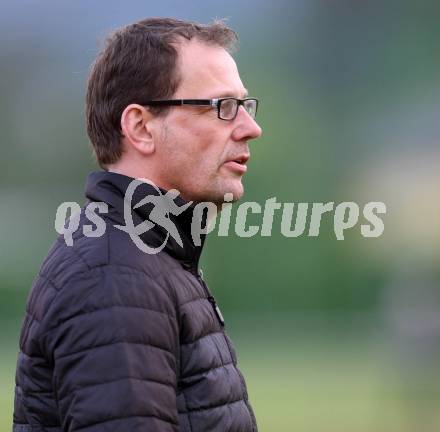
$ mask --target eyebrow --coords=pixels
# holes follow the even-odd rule
[[[230,92],[223,92],[225,93],[218,94],[214,97],[217,98],[222,98],[233,97],[237,97],[237,96]],[[247,98],[249,94],[247,89],[245,89],[245,91],[241,97],[240,96],[237,98]]]

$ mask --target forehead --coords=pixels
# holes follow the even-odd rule
[[[176,92],[175,97],[180,98],[211,98],[227,96],[243,97],[246,91],[240,78],[238,70],[235,62],[231,55],[224,49],[218,46],[209,45],[194,39],[178,45],[178,60],[177,65],[181,79],[180,85]]]

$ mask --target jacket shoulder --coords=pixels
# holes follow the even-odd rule
[[[86,272],[97,267],[110,266],[128,267],[135,271],[145,272],[150,277],[155,278],[174,269],[181,268],[180,264],[174,259],[162,251],[156,254],[148,254],[138,248],[128,233],[116,228],[116,224],[112,218],[103,214],[102,219],[105,225],[99,236],[94,233],[90,234],[87,230],[90,223],[83,211],[73,217],[79,218],[78,227],[72,235],[71,241],[66,241],[66,237],[60,234],[50,249],[40,269],[40,275],[49,278],[56,287],[61,287],[76,274]],[[72,225],[76,226],[76,222]]]
[[[105,231],[99,237],[92,237],[84,235],[83,227],[91,222],[81,213],[78,228],[73,234],[71,245],[67,244],[63,235],[59,236],[50,249],[33,284],[28,300],[27,311],[38,319],[42,318],[55,298],[68,297],[73,303],[83,295],[80,288],[94,282],[95,286],[94,293],[102,289],[113,280],[117,280],[120,287],[126,286],[130,288],[132,296],[134,290],[138,292],[145,291],[145,295],[151,298],[158,297],[163,299],[163,295],[174,300],[174,294],[167,277],[176,269],[181,268],[180,264],[173,258],[163,252],[153,255],[146,254],[137,247],[127,233],[115,228],[114,224],[110,218],[103,218],[105,222]],[[105,296],[111,296],[112,292],[106,289]]]

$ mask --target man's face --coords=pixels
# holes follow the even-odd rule
[[[163,119],[161,139],[156,148],[156,159],[159,163],[160,185],[167,189],[176,188],[187,201],[210,201],[216,203],[222,203],[225,193],[232,193],[234,201],[239,199],[243,193],[242,177],[246,169],[245,161],[250,156],[248,141],[261,136],[261,129],[241,105],[234,120],[227,121],[217,118],[217,108],[185,106],[171,108],[168,114]],[[233,97],[242,98],[247,95],[233,58],[222,48],[193,40],[181,44],[179,48],[178,69],[181,76],[181,83],[173,98],[178,99],[208,99],[224,97]],[[233,161],[241,159],[238,163]]]

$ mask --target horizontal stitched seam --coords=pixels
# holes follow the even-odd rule
[[[22,393],[28,395],[35,395],[46,394],[50,395],[50,394],[54,395],[54,392],[51,390],[46,390],[30,391],[26,391],[22,390]]]
[[[132,377],[123,377],[125,378],[121,378],[108,381],[99,383],[82,386],[74,389],[70,392],[58,399],[60,400],[60,401],[66,398],[76,391],[98,386],[105,385],[116,382],[128,380],[131,380],[151,382],[161,385],[174,388],[174,385],[169,383],[165,383],[158,380],[152,379],[144,379]]]
[[[192,302],[195,302],[203,300],[207,300],[207,297],[200,297],[186,301],[183,303],[179,304],[179,307],[182,307]]]
[[[233,362],[229,362],[216,367],[211,368],[199,371],[196,373],[190,375],[184,376],[182,376],[182,379],[196,377],[199,375],[205,374],[206,372],[210,372],[221,368],[225,368],[230,365],[233,365]]]
[[[94,270],[95,269],[103,267],[128,268],[138,273],[141,273],[151,279],[156,280],[156,277],[153,277],[144,271],[140,270],[136,268],[125,265],[102,264],[89,268],[91,269],[81,272],[77,272],[73,275],[76,276],[86,274]],[[57,288],[57,286],[49,279],[45,276],[43,274],[39,273],[40,276],[45,278],[55,287],[57,291],[57,295],[55,295],[47,305],[48,311],[51,305],[54,301],[58,294],[61,290],[61,288]],[[173,301],[166,289],[161,285],[160,285],[163,290],[172,303]],[[163,275],[158,273],[157,277],[163,279]],[[44,334],[50,332],[54,328],[49,328]],[[69,280],[66,285],[70,282],[73,280]]]
[[[75,272],[73,273],[72,277],[83,275],[93,271],[104,267],[117,268],[122,268],[129,269],[137,273],[143,274],[149,278],[154,280],[161,277],[161,273],[154,276],[138,268],[123,264],[116,264],[104,263],[102,264],[98,264],[94,266],[88,268],[87,270]],[[43,273],[39,272],[39,275],[50,282],[59,290],[55,283],[51,280]],[[131,273],[126,273],[129,274]]]
[[[215,334],[222,334],[222,332],[221,331],[217,331],[215,332],[209,333],[203,336],[202,336],[194,341],[190,342],[182,343],[179,345],[183,346],[187,346],[193,344],[194,344],[207,337],[211,336]]]
[[[104,311],[116,308],[124,308],[131,309],[129,308],[138,309],[149,311],[164,315],[169,318],[175,318],[174,316],[169,314],[165,312],[159,311],[153,309],[140,306],[124,305],[110,305],[112,306],[102,307],[104,308],[95,309],[91,311],[85,312],[80,313],[68,318],[61,323],[61,325],[65,324],[65,323],[82,316]]]
[[[135,415],[123,417],[117,417],[100,421],[89,425],[78,428],[75,430],[77,431],[81,430],[104,423],[118,420],[122,420],[132,418],[156,418],[161,421],[172,424],[177,425],[177,423],[166,420],[160,417],[153,414],[149,415]]]
[[[38,324],[40,324],[40,320],[38,320],[32,313],[31,314],[29,310],[26,310],[25,313],[26,314],[33,320]]]
[[[22,350],[20,350],[19,353],[20,356],[21,354],[29,358],[35,358],[44,360],[44,358],[42,357],[28,354]]]
[[[129,344],[136,345],[147,346],[161,350],[166,352],[174,357],[174,353],[173,353],[169,350],[165,348],[161,347],[148,343],[137,342],[127,341],[116,341],[114,342],[93,346],[74,352],[68,353],[55,357],[55,360],[57,360],[73,355],[88,351],[94,349],[117,344]]]
[[[57,428],[60,432],[61,430],[61,426],[59,425],[42,425],[40,426],[44,428],[49,428],[54,429]],[[32,427],[29,423],[23,423],[15,422],[14,420],[13,425],[22,426],[29,426],[29,431],[32,432],[31,426]]]
[[[46,276],[44,275],[39,271],[38,273],[39,277],[40,277],[45,280],[55,289],[55,290],[57,294],[60,290],[54,282]],[[31,318],[35,320],[39,325],[40,323],[40,321],[26,308],[26,313],[28,313]],[[56,296],[56,293],[55,295],[53,298],[57,297]]]
[[[91,268],[89,264],[88,264],[84,258],[79,252],[79,251],[74,248],[71,248],[71,251],[84,263],[88,270],[92,269]]]
[[[196,412],[208,410],[215,409],[219,408],[223,406],[235,404],[241,402],[246,402],[241,398],[239,399],[234,401],[222,403],[220,404],[206,407],[191,409],[190,409],[187,411],[180,411],[179,414],[190,414],[194,412]]]
[[[60,287],[57,286],[54,281],[44,274],[40,272],[39,271],[38,276],[44,279],[48,282],[54,287],[56,291],[60,291]]]
[[[138,270],[134,268],[127,266],[128,267],[136,271],[141,272],[145,275],[156,281],[162,290],[166,295],[172,304],[175,306],[176,302],[173,293],[168,292],[168,289],[165,288],[163,284],[166,284],[165,277],[166,273],[162,272],[160,272],[154,277],[152,277],[145,272],[143,271]],[[162,280],[159,284],[158,280]]]
[[[80,275],[86,274],[93,271],[94,270],[100,269],[104,267],[115,268],[123,268],[128,269],[132,271],[146,276],[149,278],[154,280],[161,277],[162,276],[160,273],[156,275],[153,275],[146,272],[145,271],[135,267],[129,265],[123,264],[117,264],[103,263],[105,264],[100,264],[93,266],[88,269],[83,271],[76,272],[71,276],[74,277]],[[126,273],[129,274],[131,273]]]

